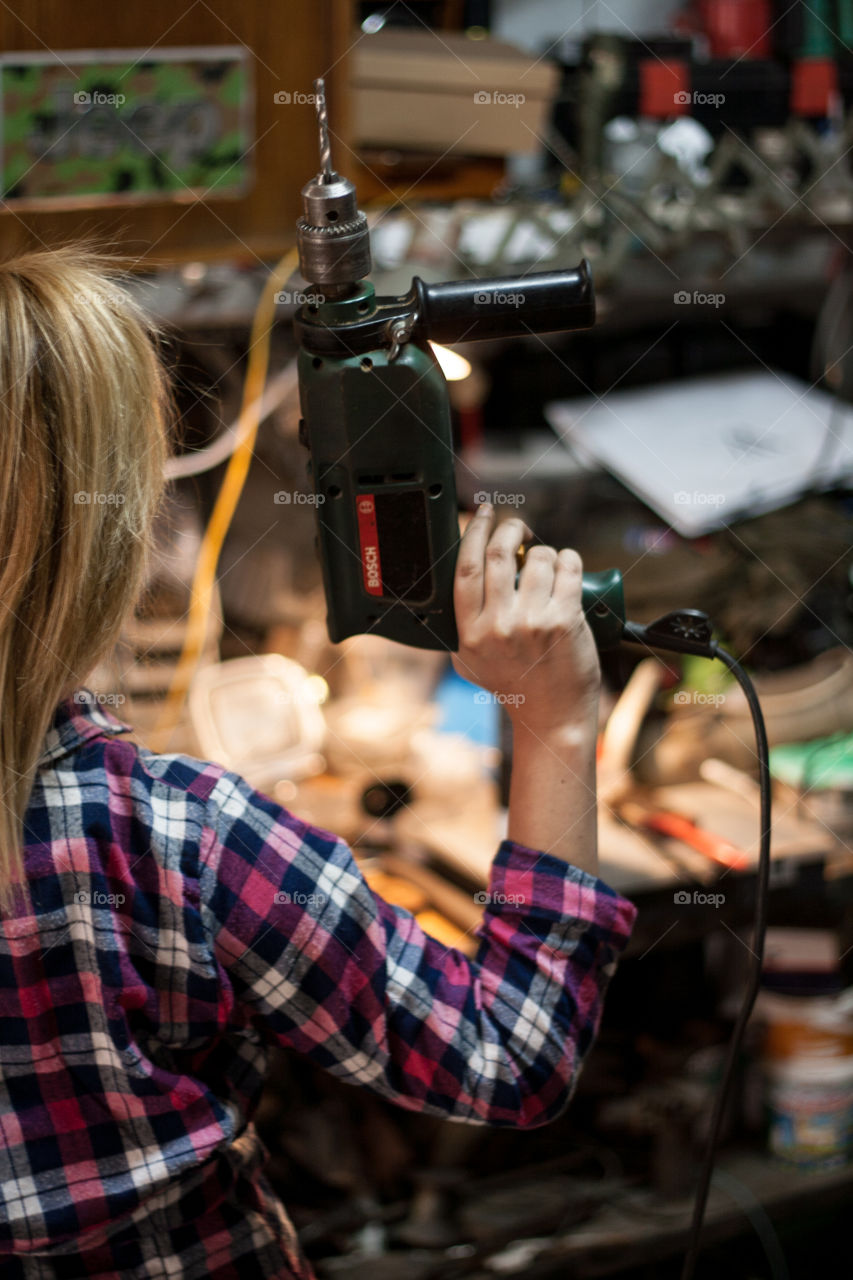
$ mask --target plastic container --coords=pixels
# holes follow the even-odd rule
[[[324,717],[318,702],[321,693],[316,679],[295,662],[279,654],[266,654],[228,660],[201,669],[192,681],[188,701],[193,728],[203,757],[217,762],[242,775],[253,787],[271,794],[281,780],[298,781],[322,772],[325,766],[322,750],[326,732]]]
[[[766,1098],[769,1122],[768,1140],[771,1153],[780,1159],[804,1171],[821,1171],[841,1167],[850,1161],[853,1149],[853,1056],[824,1058],[803,1056],[772,1061],[765,1064],[767,1088]]]
[[[853,1017],[846,1007],[847,1000],[838,996],[791,996],[762,990],[756,1004],[756,1016],[764,1024],[763,1051],[765,1058],[776,1060],[811,1057],[822,1059],[853,1059]]]

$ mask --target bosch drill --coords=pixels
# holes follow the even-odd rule
[[[450,407],[446,382],[429,342],[456,343],[516,335],[583,329],[596,320],[593,286],[587,262],[571,270],[536,273],[516,278],[427,284],[416,276],[406,295],[377,298],[367,277],[372,266],[367,218],[358,208],[354,185],[332,169],[323,81],[316,81],[321,170],[302,190],[303,213],[296,226],[301,273],[312,286],[295,318],[301,410],[300,440],[310,451],[309,469],[316,498],[318,542],[332,642],[369,631],[415,647],[454,650],[459,646],[453,608],[453,586],[459,531]],[[614,647],[623,635],[624,609],[621,573],[613,570],[583,578],[583,607],[600,649]]]

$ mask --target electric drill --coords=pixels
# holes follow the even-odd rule
[[[333,642],[367,631],[420,648],[455,650],[459,645],[453,609],[453,585],[459,535],[452,429],[447,384],[428,340],[449,343],[592,327],[595,319],[593,284],[586,260],[573,270],[536,273],[512,278],[427,284],[415,276],[408,294],[377,298],[367,277],[371,268],[368,225],[352,183],[332,169],[323,81],[315,81],[320,141],[321,171],[302,189],[303,213],[296,226],[301,275],[312,284],[295,317],[301,410],[300,441],[308,447],[330,638]],[[625,621],[621,573],[613,570],[583,577],[583,608],[600,649],[618,645]]]

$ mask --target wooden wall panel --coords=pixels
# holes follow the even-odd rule
[[[104,238],[133,254],[160,261],[232,257],[248,261],[276,257],[294,242],[300,188],[318,169],[315,115],[312,105],[280,105],[273,100],[277,89],[310,94],[315,76],[326,74],[329,107],[335,133],[346,139],[347,51],[354,40],[352,0],[150,0],[112,4],[107,0],[28,0],[16,14],[10,6],[0,5],[0,48],[3,52],[113,48],[135,48],[243,44],[251,51],[256,98],[254,183],[250,192],[242,198],[199,199],[179,204],[163,202],[119,209],[22,212],[10,205],[0,206],[0,251],[5,255],[27,247],[54,244],[85,233]],[[333,154],[338,169],[351,172],[352,158],[345,145],[337,145]]]

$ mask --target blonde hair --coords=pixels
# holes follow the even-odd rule
[[[156,349],[156,332],[120,285],[122,263],[84,244],[33,252],[0,263],[0,429],[2,444],[0,475],[0,907],[10,911],[17,883],[29,904],[23,861],[24,820],[44,739],[58,704],[79,688],[114,643],[142,588],[154,517],[162,497],[170,413],[168,383]]]

